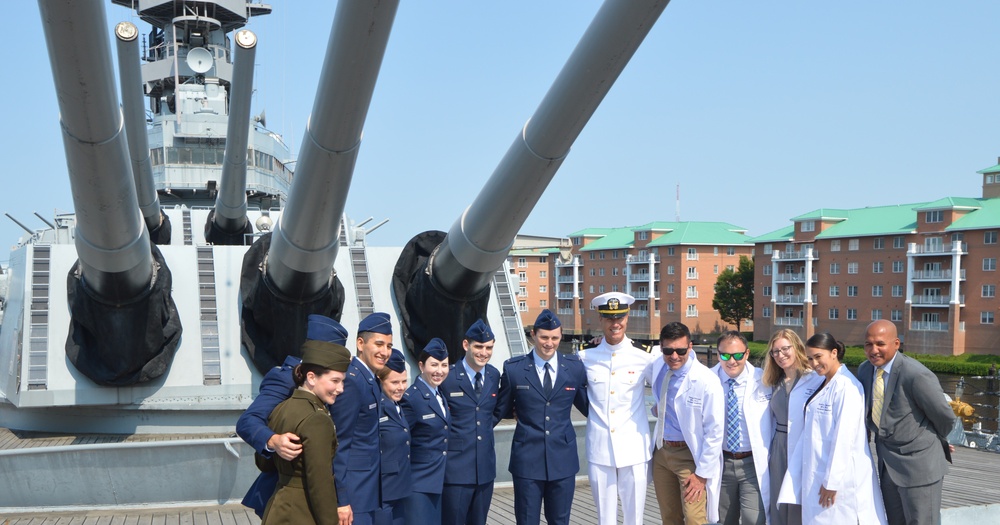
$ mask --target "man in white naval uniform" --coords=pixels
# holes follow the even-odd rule
[[[579,352],[587,372],[589,409],[586,438],[588,464],[588,473],[597,510],[598,522],[602,525],[617,524],[617,504],[620,496],[625,525],[642,525],[651,446],[648,417],[644,404],[644,389],[643,372],[654,357],[644,350],[636,347],[626,335],[629,307],[635,298],[617,291],[596,296],[591,303],[600,313],[603,339],[597,347]]]
[[[739,331],[725,331],[718,339],[717,344],[720,362],[711,369],[719,377],[724,393],[725,414],[721,484],[719,503],[719,522],[725,525],[764,525],[767,521],[767,512],[770,499],[768,471],[768,448],[774,431],[769,404],[773,389],[762,384],[762,370],[748,363],[749,353],[747,341]]]

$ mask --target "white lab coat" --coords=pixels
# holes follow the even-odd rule
[[[645,406],[643,373],[654,356],[644,350],[634,347],[630,339],[626,338],[620,343],[611,347],[605,339],[599,346],[579,352],[586,369],[588,384],[589,414],[587,422],[586,440],[588,461],[593,464],[618,468],[641,464],[650,461],[650,439],[648,415]]]
[[[774,426],[769,405],[773,389],[762,384],[763,371],[747,362],[746,372],[749,379],[744,395],[742,408],[748,431],[759,490],[765,509],[766,521],[770,523],[769,508],[770,488],[768,475],[769,457],[768,449],[774,433]],[[722,385],[726,385],[729,377],[719,363],[711,369],[719,379]],[[723,386],[723,430],[725,427],[725,393],[727,387]],[[724,458],[720,456],[720,466]]]
[[[800,439],[795,445],[779,495],[779,503],[798,503],[802,505],[802,522],[817,525],[831,524],[836,525],[860,523],[886,523],[885,513],[863,422],[864,414],[864,398],[861,384],[845,366],[841,366],[829,383],[819,391],[806,407]],[[824,509],[819,501],[820,486],[836,491],[835,505]]]
[[[678,425],[696,464],[695,474],[706,479],[707,517],[709,522],[717,522],[719,518],[719,495],[721,484],[722,458],[722,448],[724,439],[725,405],[723,390],[716,374],[700,363],[693,352],[688,352],[691,368],[678,386],[677,394],[673,401],[673,406],[678,418]],[[645,381],[652,384],[666,364],[661,358],[654,360],[646,370]],[[653,389],[655,395],[658,391],[659,385]],[[664,407],[657,407],[657,411],[662,411]],[[656,395],[658,405],[660,396]]]

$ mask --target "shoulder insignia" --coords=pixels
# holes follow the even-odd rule
[[[647,353],[651,353],[652,345],[647,344],[635,343],[634,343],[636,347],[643,351]]]

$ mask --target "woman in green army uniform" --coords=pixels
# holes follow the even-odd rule
[[[303,344],[302,361],[293,371],[296,388],[290,398],[278,405],[270,415],[268,426],[278,434],[289,432],[299,436],[303,452],[292,461],[287,461],[274,454],[273,459],[279,475],[277,489],[267,504],[262,521],[263,525],[338,524],[338,503],[332,467],[337,445],[336,431],[327,406],[333,404],[336,398],[343,390],[343,381],[351,359],[349,351],[343,346],[326,341],[308,340]]]

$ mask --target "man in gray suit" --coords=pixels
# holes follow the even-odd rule
[[[880,483],[889,525],[939,524],[943,477],[951,460],[949,446],[945,440],[953,425],[955,417],[934,374],[917,361],[897,352],[900,345],[895,325],[886,320],[878,320],[867,326],[864,349],[868,360],[858,368],[858,377],[865,391],[866,409],[866,427],[875,437]]]

